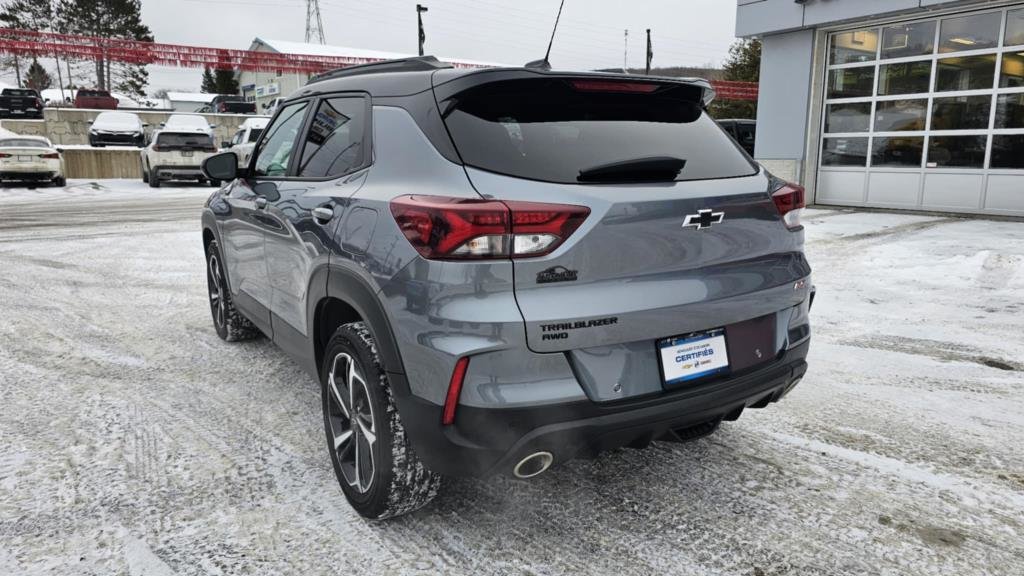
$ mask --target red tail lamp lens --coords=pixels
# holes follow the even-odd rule
[[[422,256],[429,259],[483,259],[535,257],[551,253],[576,230],[589,214],[587,207],[541,203],[424,196],[404,196],[391,201],[392,213],[402,233]]]

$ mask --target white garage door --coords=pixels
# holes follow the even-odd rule
[[[840,32],[831,35],[816,199],[817,203],[1016,215],[1024,215],[1024,5],[1002,9],[972,12],[944,17]]]

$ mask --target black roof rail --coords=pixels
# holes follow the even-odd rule
[[[327,80],[376,73],[423,71],[429,71],[442,69],[453,68],[451,64],[441,62],[435,56],[421,56],[398,59],[387,60],[341,68],[321,73],[312,77],[307,85]]]

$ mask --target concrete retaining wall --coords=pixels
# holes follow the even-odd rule
[[[133,149],[107,149],[71,148],[64,151],[65,174],[66,178],[84,178],[95,179],[116,178],[141,179],[140,151]]]
[[[44,136],[56,144],[65,145],[88,145],[88,129],[101,110],[74,109],[68,108],[45,108],[43,120],[3,119],[0,123],[0,127],[18,134]],[[211,125],[215,125],[215,143],[218,147],[221,142],[230,140],[239,127],[250,115],[218,114],[202,114]],[[172,112],[136,112],[143,122],[149,124],[148,130],[159,129],[159,124],[166,121]]]

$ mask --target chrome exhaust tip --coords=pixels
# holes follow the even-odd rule
[[[513,470],[514,476],[521,479],[527,479],[538,476],[544,472],[552,465],[554,459],[551,452],[541,451],[529,455],[520,460]]]

